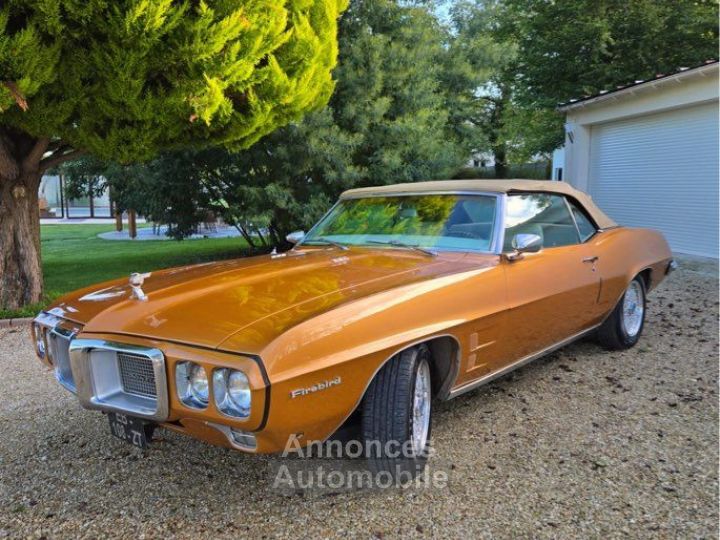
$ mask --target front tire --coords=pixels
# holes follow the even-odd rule
[[[612,312],[599,329],[597,335],[599,343],[608,350],[624,350],[632,347],[639,341],[644,325],[646,309],[646,290],[644,281],[641,276],[636,276],[631,282],[620,300]]]
[[[362,416],[362,434],[366,444],[370,465],[374,472],[388,474],[395,480],[412,479],[422,472],[426,464],[429,451],[432,409],[431,405],[432,393],[430,364],[431,358],[427,345],[420,345],[401,352],[386,363],[372,381],[363,401]]]

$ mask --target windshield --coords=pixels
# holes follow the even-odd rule
[[[423,195],[379,197],[343,200],[303,239],[302,245],[327,245],[329,241],[347,245],[366,245],[376,247],[381,243],[392,247],[418,247],[448,250],[477,251],[490,251],[493,236],[497,197],[485,195],[454,195],[450,194],[432,195]]]

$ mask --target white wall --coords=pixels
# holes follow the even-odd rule
[[[563,179],[582,190],[587,190],[590,169],[592,126],[621,119],[709,102],[718,102],[718,64],[701,69],[693,73],[689,72],[678,77],[660,81],[647,83],[620,93],[616,96],[610,95],[606,98],[567,110]]]
[[[718,175],[719,162],[718,157],[720,125],[716,103],[705,103],[596,125],[592,128],[591,172],[588,189],[595,202],[613,219],[622,225],[652,228],[663,232],[674,252],[718,257],[718,203],[720,179]]]
[[[563,146],[553,151],[552,159],[552,165],[551,180],[565,180],[565,147]]]

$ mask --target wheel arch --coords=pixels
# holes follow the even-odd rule
[[[625,293],[630,284],[636,277],[640,277],[642,279],[645,290],[645,298],[647,302],[647,296],[650,291],[652,280],[653,267],[648,266],[639,271],[631,272],[627,281],[617,297],[611,305],[610,309],[602,318],[600,324],[604,323],[612,314],[621,300],[622,300]]]
[[[444,400],[448,398],[452,387],[458,375],[460,366],[461,350],[460,341],[454,336],[450,334],[436,337],[424,342],[430,349],[432,362],[431,369],[431,373],[433,384],[433,397]]]
[[[442,399],[446,399],[459,371],[461,352],[460,340],[454,334],[441,334],[424,338],[397,348],[382,361],[368,381],[366,386],[354,410],[359,407],[370,385],[380,370],[394,357],[411,348],[426,344],[430,350],[431,356],[431,371],[433,396]]]
[[[652,277],[653,269],[652,267],[648,266],[636,274],[642,278],[645,286],[646,291],[650,291],[653,281]],[[630,280],[634,279],[634,277]]]
[[[422,345],[427,345],[430,350],[431,362],[431,374],[433,397],[442,400],[449,399],[450,391],[459,372],[461,353],[461,347],[459,339],[454,334],[442,334],[426,337],[410,343],[406,343],[395,349],[380,363],[369,379],[355,405],[338,427],[331,433],[330,437],[341,430],[358,413],[371,384],[377,375],[390,360],[408,349]]]
[[[666,277],[668,264],[672,261],[672,253],[662,233],[649,229],[641,228],[620,227],[600,234],[603,248],[599,249],[600,259],[599,267],[602,279],[601,292],[598,301],[606,306],[609,314],[622,296],[630,283],[636,276],[641,276],[647,293],[653,291]]]

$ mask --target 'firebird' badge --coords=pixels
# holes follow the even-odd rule
[[[335,378],[317,383],[309,387],[296,389],[291,391],[290,394],[291,398],[303,396],[323,390],[325,390],[331,387],[339,385],[342,381],[340,376],[336,376]]]
[[[145,278],[150,277],[151,273],[132,273],[129,279],[129,283],[132,290],[131,296],[141,301],[146,301],[148,298],[142,289]]]

